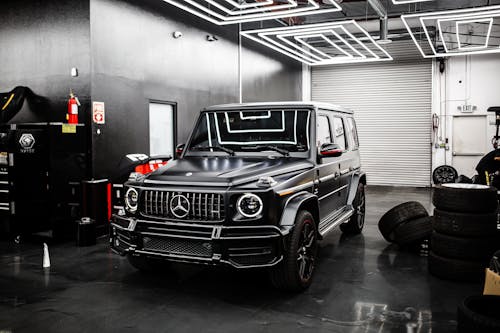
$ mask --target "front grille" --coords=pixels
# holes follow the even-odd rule
[[[210,242],[194,240],[192,240],[163,238],[143,237],[143,248],[150,251],[167,253],[169,254],[190,256],[199,257],[212,257],[212,247]]]
[[[223,195],[212,193],[186,193],[151,190],[145,190],[142,195],[141,206],[142,214],[155,217],[186,220],[199,221],[214,221],[219,222],[224,220],[224,200]],[[189,207],[183,207],[188,209],[185,216],[180,217],[175,215],[173,211],[174,207],[171,206],[172,200],[177,196],[183,196],[189,203]],[[173,201],[174,205],[178,202]]]

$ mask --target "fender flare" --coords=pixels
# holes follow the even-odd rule
[[[357,191],[359,183],[366,185],[366,174],[363,172],[356,172],[358,173],[354,173],[351,180],[351,184],[348,196],[347,206],[351,206],[354,201]]]
[[[317,196],[311,193],[303,191],[292,196],[287,200],[283,209],[283,213],[280,222],[280,226],[287,228],[293,227],[295,223],[295,218],[301,207],[307,206],[314,218],[316,224],[319,224],[319,201]]]

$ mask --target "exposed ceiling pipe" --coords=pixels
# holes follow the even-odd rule
[[[361,20],[357,22],[366,30],[371,33],[376,31],[380,28],[380,24],[379,20],[373,19],[372,20],[364,21]],[[388,25],[388,30],[406,30],[405,26],[400,18],[392,18],[387,20]]]
[[[392,41],[388,38],[389,30],[388,14],[387,10],[380,0],[367,0],[368,5],[369,4],[379,17],[379,26],[380,36],[378,42],[381,44],[386,44]],[[360,0],[344,0],[340,2],[354,2]]]
[[[380,37],[378,41],[378,43],[382,44],[386,44],[392,42],[388,37],[388,15],[387,10],[380,0],[367,0],[368,4],[372,5],[371,6],[380,18]]]
[[[380,0],[367,0],[367,1],[375,11],[380,18],[387,18],[387,11],[385,7],[381,2]]]

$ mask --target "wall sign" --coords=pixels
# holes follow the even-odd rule
[[[97,124],[105,124],[105,103],[103,102],[93,102],[93,110],[92,114],[93,122]]]

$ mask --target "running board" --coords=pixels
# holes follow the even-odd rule
[[[322,237],[329,233],[331,230],[344,223],[354,214],[354,209],[349,209],[349,210],[339,216],[339,217],[328,224],[321,226],[319,232]]]

